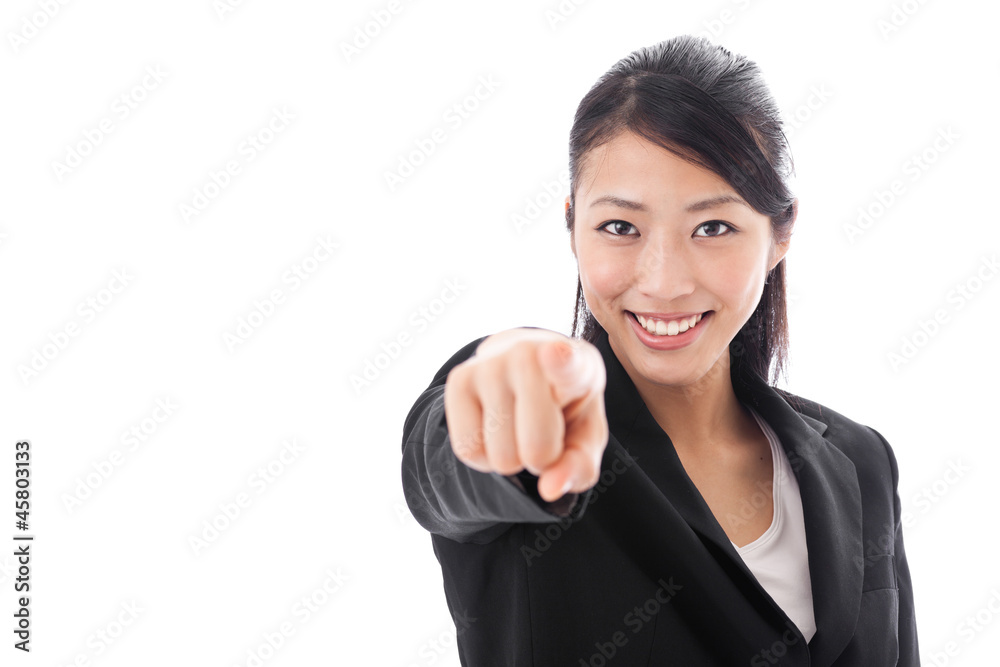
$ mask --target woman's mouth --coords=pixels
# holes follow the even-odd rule
[[[686,317],[667,320],[648,318],[635,314],[630,311],[626,311],[645,331],[654,336],[665,337],[673,337],[682,334],[691,329],[696,328],[704,316],[713,311],[707,311]]]
[[[715,311],[711,310],[685,317],[667,320],[649,319],[635,314],[630,311],[626,311],[635,335],[642,344],[651,349],[661,351],[679,350],[697,341]]]

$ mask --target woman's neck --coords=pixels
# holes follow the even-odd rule
[[[679,387],[654,384],[642,377],[635,377],[632,370],[626,369],[653,418],[668,435],[675,448],[697,452],[736,445],[756,438],[759,428],[752,416],[736,395],[731,380],[728,354],[724,354],[709,371],[695,383]]]

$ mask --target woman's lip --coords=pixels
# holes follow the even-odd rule
[[[703,316],[711,311],[694,312],[683,314],[685,313],[667,314],[650,314],[643,312],[625,311],[634,316],[641,315],[646,319],[652,319],[661,320],[665,322],[676,320],[688,319],[693,316],[701,315]]]
[[[624,311],[635,318],[636,322],[640,321],[637,315],[641,315],[646,319],[662,320],[665,322],[669,322],[673,320],[686,320],[696,315],[700,315],[704,317],[713,311],[709,310],[703,311],[699,313],[691,313],[666,316],[658,315],[648,315],[645,313],[636,313],[630,310]]]
[[[664,351],[680,349],[692,343],[699,338],[704,328],[706,320],[714,311],[706,311],[696,325],[674,336],[659,336],[649,333],[641,324],[634,313],[627,311],[636,335],[643,344],[652,349]]]

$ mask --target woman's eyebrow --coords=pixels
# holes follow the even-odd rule
[[[684,209],[688,212],[696,212],[713,208],[730,203],[737,203],[750,208],[743,199],[735,195],[729,194],[725,194],[695,202],[689,205]],[[591,207],[597,206],[603,204],[607,204],[624,209],[644,212],[648,210],[644,204],[612,195],[605,195],[596,199],[591,203]]]
[[[695,212],[713,208],[730,203],[736,203],[744,206],[750,208],[748,204],[741,198],[735,195],[729,194],[724,194],[718,196],[696,202],[687,206],[685,210],[689,212]]]
[[[646,206],[642,203],[629,200],[612,195],[605,195],[594,200],[590,206],[591,208],[602,204],[609,204],[616,207],[636,211],[647,211]]]

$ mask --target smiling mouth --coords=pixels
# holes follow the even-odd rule
[[[660,320],[655,320],[643,318],[630,311],[626,311],[638,325],[651,335],[665,337],[673,337],[684,333],[696,327],[703,319],[714,311],[710,310],[687,318],[681,318],[667,322]]]

